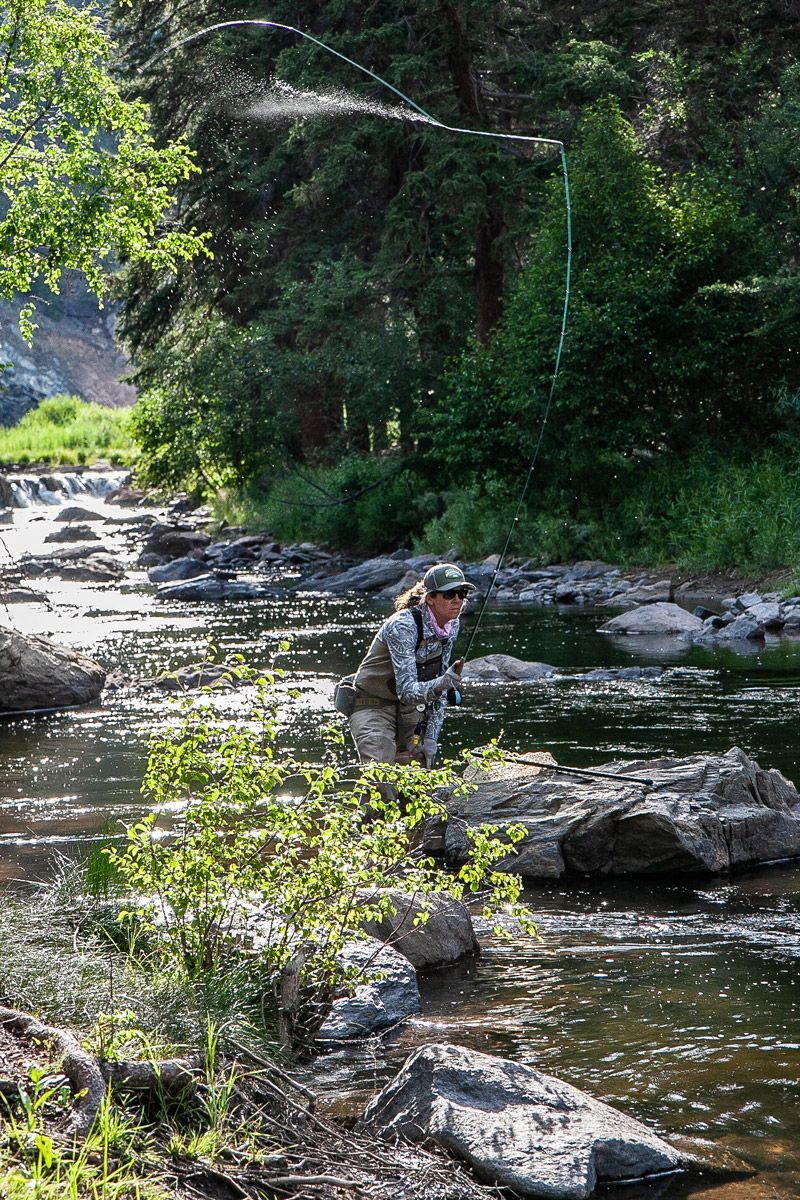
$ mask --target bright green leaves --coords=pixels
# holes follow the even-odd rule
[[[109,255],[169,268],[203,250],[206,238],[194,229],[160,231],[160,223],[172,202],[175,187],[197,169],[187,145],[179,140],[157,147],[150,132],[145,107],[139,102],[124,99],[110,73],[110,46],[92,9],[76,9],[64,0],[11,0],[4,6],[0,34],[0,295],[8,298],[29,293],[39,279],[56,292],[63,268],[80,269],[98,296],[105,290],[104,269]],[[32,331],[29,308],[20,322],[28,337]]]
[[[300,950],[303,960],[302,981],[314,1001],[343,974],[336,957],[346,940],[360,937],[365,922],[396,911],[384,889],[395,887],[418,897],[444,892],[460,898],[468,893],[481,899],[485,914],[495,918],[503,912],[531,931],[532,916],[522,902],[520,879],[495,867],[510,856],[523,830],[492,826],[470,827],[466,860],[457,873],[446,872],[421,850],[420,835],[425,821],[446,821],[443,791],[462,795],[468,788],[449,766],[429,773],[419,767],[371,766],[355,774],[329,760],[310,764],[279,753],[276,744],[276,702],[272,678],[258,680],[243,667],[237,670],[255,689],[256,702],[246,722],[228,725],[210,701],[184,701],[180,725],[154,737],[141,793],[151,807],[149,815],[129,829],[125,847],[107,851],[132,893],[142,898],[137,919],[168,965],[191,976],[224,971],[256,947],[260,961],[276,987]],[[164,827],[178,813],[177,825],[171,833]]]

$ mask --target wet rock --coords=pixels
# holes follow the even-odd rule
[[[315,586],[320,590],[340,594],[350,591],[370,592],[379,590],[397,582],[405,576],[408,570],[406,561],[384,557],[369,560],[329,579],[318,582]]]
[[[165,561],[187,556],[192,552],[205,549],[210,543],[211,539],[208,535],[183,525],[179,526],[156,521],[150,528],[147,540],[142,551],[142,556],[155,555]]]
[[[88,524],[68,524],[62,528],[55,529],[44,538],[45,543],[64,543],[101,541],[99,536]]]
[[[764,639],[764,626],[748,610],[721,627],[716,620],[706,625],[701,632],[692,632],[685,635],[685,639],[695,645],[704,646],[721,646],[734,649],[739,645],[743,645]]]
[[[144,489],[135,488],[128,485],[123,485],[110,492],[105,498],[107,504],[123,507],[136,507],[145,505],[153,502]]]
[[[18,586],[11,586],[5,589],[0,585],[0,603],[6,605],[16,603],[43,603],[47,602],[47,597],[46,593],[38,591],[35,589]]]
[[[633,586],[602,602],[602,606],[632,608],[642,605],[657,603],[671,603],[674,598],[674,592],[672,580],[666,579],[660,581]]]
[[[364,932],[397,950],[417,968],[441,966],[456,961],[464,956],[478,953],[479,947],[473,928],[471,916],[466,906],[452,897],[441,894],[433,894],[426,899],[416,894],[412,896],[398,889],[384,889],[370,893],[369,901],[376,904],[388,901],[396,912],[387,912],[381,919],[365,923]]]
[[[81,582],[104,583],[117,582],[124,577],[125,567],[117,558],[103,548],[97,549],[91,546],[67,547],[46,556],[24,557],[18,565],[21,573],[29,577],[55,576],[64,579]]]
[[[390,1027],[420,1011],[420,999],[415,970],[408,959],[390,946],[369,939],[346,944],[339,957],[339,961],[363,978],[362,982],[350,983],[351,993],[336,1000],[318,1035],[322,1042],[334,1042],[370,1036]]]
[[[773,601],[763,601],[750,607],[746,610],[745,615],[752,618],[764,629],[780,629],[783,625],[784,621],[779,603]]]
[[[676,1170],[683,1166],[681,1154],[645,1125],[556,1078],[526,1066],[453,1045],[435,1044],[422,1047],[409,1057],[399,1073],[369,1105],[359,1126],[393,1139],[399,1137],[415,1142],[431,1141],[470,1166],[480,1179],[523,1196],[567,1200],[585,1200],[600,1185]]]
[[[664,668],[658,666],[642,667],[609,668],[598,668],[582,673],[568,676],[572,678],[593,682],[629,681],[652,680],[663,676]]]
[[[146,689],[152,688],[170,692],[184,692],[206,687],[218,689],[230,688],[244,685],[249,681],[236,677],[235,668],[225,664],[203,663],[199,664],[191,664],[143,681],[141,686]]]
[[[466,682],[497,682],[528,681],[551,677],[557,674],[557,668],[548,664],[524,661],[509,655],[501,654],[493,654],[474,659],[465,664],[463,674]]]
[[[209,575],[209,567],[207,562],[190,555],[175,559],[167,563],[154,566],[148,570],[148,579],[154,583],[162,583],[188,580]]]
[[[460,865],[467,857],[466,826],[488,821],[502,825],[514,822],[524,825],[527,834],[499,868],[533,879],[556,878],[568,873],[611,875],[645,873],[722,872],[731,868],[800,856],[800,793],[777,770],[764,770],[736,746],[724,755],[613,763],[602,768],[609,773],[653,779],[653,787],[596,778],[576,778],[508,762],[495,773],[476,766],[467,773],[477,789],[465,798],[455,799],[448,806],[452,814],[444,829],[445,856],[452,865]]]
[[[673,603],[661,603],[657,602],[642,606],[614,617],[599,628],[599,632],[604,633],[629,636],[646,635],[673,635],[702,629],[702,620]]]
[[[742,613],[753,606],[763,602],[763,597],[758,593],[745,593],[735,598],[733,605],[735,610]]]
[[[275,588],[260,581],[229,580],[210,574],[206,574],[195,579],[161,585],[158,590],[158,596],[164,599],[212,602],[259,599],[272,597],[278,594]]]
[[[66,505],[53,519],[58,522],[94,522],[98,521],[102,522],[106,519],[103,515],[91,509],[77,505]]]
[[[90,702],[100,695],[105,679],[105,671],[98,663],[72,649],[60,646],[43,637],[23,635],[16,631],[0,627],[0,711],[14,711],[66,707]]]

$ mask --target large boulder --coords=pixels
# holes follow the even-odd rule
[[[15,711],[67,707],[93,701],[100,695],[105,681],[105,672],[101,666],[89,658],[71,649],[60,646],[43,637],[23,635],[14,630],[0,628],[0,711]]]
[[[399,1073],[367,1108],[360,1126],[392,1139],[399,1137],[416,1142],[434,1142],[469,1166],[480,1179],[527,1197],[545,1197],[549,1200],[586,1200],[598,1185],[674,1171],[684,1164],[680,1153],[645,1125],[560,1080],[529,1067],[453,1045],[432,1044],[413,1052]]]
[[[369,899],[379,905],[386,900],[394,912],[388,911],[380,918],[365,923],[364,932],[397,950],[417,968],[442,966],[479,951],[469,911],[464,904],[447,895],[435,894],[425,897],[416,894],[410,895],[398,889],[384,889],[372,893]]]
[[[420,1011],[420,998],[415,971],[409,960],[396,950],[373,939],[347,943],[339,956],[340,963],[354,973],[346,994],[335,1000],[318,1036],[322,1042],[348,1041],[373,1035],[396,1024]]]
[[[656,602],[642,605],[615,617],[600,627],[599,632],[620,635],[675,635],[702,629],[703,623],[700,618],[673,603],[662,603]]]
[[[722,756],[703,755],[609,764],[602,769],[613,775],[632,775],[652,780],[652,786],[600,778],[581,778],[511,763],[490,771],[477,766],[469,771],[476,791],[453,802],[443,837],[445,857],[455,866],[466,860],[468,852],[467,826],[487,821],[502,825],[517,823],[525,826],[525,836],[499,867],[531,879],[558,878],[568,873],[605,875],[645,873],[722,872],[731,868],[800,856],[800,793],[777,770],[764,770],[736,746]]]
[[[507,654],[491,654],[471,660],[465,664],[463,674],[466,682],[502,682],[533,681],[557,675],[557,668],[545,663],[524,661]]]

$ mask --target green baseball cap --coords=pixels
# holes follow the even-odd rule
[[[426,593],[439,592],[447,592],[462,588],[472,591],[476,590],[475,585],[467,581],[463,572],[459,567],[451,563],[439,563],[430,568],[423,577],[423,585]]]

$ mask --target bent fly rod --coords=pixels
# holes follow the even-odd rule
[[[654,780],[649,778],[585,768],[575,768],[553,763],[527,758],[517,755],[502,752],[502,761],[509,761],[531,767],[537,767],[543,770],[572,775],[589,779],[599,778],[617,782],[630,782],[646,788],[654,787]],[[470,751],[470,757],[482,760],[482,756]]]
[[[460,135],[535,144],[557,148],[560,156],[564,188],[566,227],[566,261],[564,295],[560,334],[551,377],[548,397],[524,483],[502,550],[483,599],[462,658],[466,659],[474,641],[490,597],[505,558],[531,482],[551,411],[565,340],[571,288],[572,236],[571,203],[566,151],[562,141],[538,136],[466,128],[450,125],[435,118],[406,94],[375,72],[300,28],[267,19],[239,19],[215,23],[170,44],[149,59],[139,70],[143,71],[158,59],[216,31],[237,27],[265,27],[295,34],[368,76],[398,97],[418,115],[403,113],[400,109],[382,113],[403,120],[418,120],[444,131]]]

